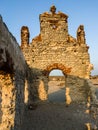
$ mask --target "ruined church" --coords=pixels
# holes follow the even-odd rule
[[[33,38],[31,43],[29,43],[29,36],[30,36],[28,27],[24,26],[21,29],[21,48],[26,60],[29,67],[32,72],[33,87],[29,87],[32,89],[30,93],[33,93],[33,89],[37,89],[35,90],[38,91],[38,95],[35,94],[37,93],[31,94],[36,97],[37,96],[42,100],[47,100],[48,96],[47,94],[48,88],[48,78],[49,74],[52,70],[57,69],[61,70],[65,76],[66,82],[66,87],[69,87],[70,91],[70,95],[75,95],[77,92],[76,97],[71,96],[73,101],[79,100],[83,100],[86,99],[85,91],[85,87],[83,87],[85,84],[84,80],[85,78],[89,78],[92,67],[90,63],[90,57],[88,51],[89,47],[86,43],[84,27],[83,25],[80,25],[77,30],[76,34],[76,38],[72,37],[68,32],[68,16],[65,14],[61,12],[56,13],[56,8],[57,7],[53,6],[50,8],[50,12],[46,12],[42,14],[39,16],[40,20],[40,34],[34,38]],[[79,92],[81,88],[82,92]],[[80,79],[81,81],[83,83],[80,83]],[[77,81],[77,77],[79,77],[78,79]],[[80,95],[81,93],[81,96],[77,96]]]
[[[56,7],[54,5],[50,7],[50,11],[42,13],[39,17],[40,21],[40,34],[34,38],[33,38],[31,42],[29,41],[30,35],[29,29],[26,25],[21,28],[21,45],[19,46],[15,38],[9,31],[7,27],[3,21],[0,15],[0,130],[21,130],[22,121],[25,105],[30,104],[34,102],[41,101],[48,101],[48,90],[49,74],[52,70],[57,69],[61,70],[63,72],[65,79],[65,104],[69,104],[73,102],[87,102],[88,96],[94,101],[94,97],[92,94],[91,87],[88,81],[90,75],[93,68],[92,64],[90,62],[90,56],[88,52],[89,47],[86,43],[85,33],[83,24],[79,26],[76,31],[76,37],[71,36],[68,31],[68,15],[65,14],[59,11],[59,12],[56,11]]]

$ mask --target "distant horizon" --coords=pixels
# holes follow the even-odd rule
[[[49,75],[50,76],[64,76],[63,72],[61,71],[63,70],[55,69],[51,71]],[[96,75],[92,75],[91,73],[91,76],[98,76],[98,74]]]

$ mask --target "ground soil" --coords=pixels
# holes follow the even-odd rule
[[[24,118],[22,129],[23,130],[86,130],[85,122],[86,123],[91,122],[98,124],[98,119],[94,120],[92,117],[92,115],[88,114],[85,113],[86,108],[84,104],[72,104],[69,106],[67,106],[63,103],[40,103],[35,110],[31,110],[27,108],[26,107]]]
[[[98,116],[97,119],[94,119],[92,114],[87,114],[85,113],[87,109],[86,104],[84,103],[81,104],[77,103],[73,103],[68,106],[66,106],[65,102],[61,100],[58,100],[62,102],[55,102],[55,103],[51,101],[49,102],[45,102],[37,104],[37,107],[33,110],[28,109],[28,106],[26,106],[25,111],[23,123],[21,130],[86,130],[86,128],[85,124],[89,122],[89,123],[93,123],[97,125],[98,125]],[[52,93],[52,89],[50,89],[50,94]],[[51,99],[52,99],[51,95],[50,98]],[[62,87],[59,88],[62,89]],[[58,91],[58,86],[57,89]]]

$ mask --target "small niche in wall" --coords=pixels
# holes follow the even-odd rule
[[[76,44],[73,44],[73,46],[76,46]]]
[[[52,24],[52,28],[55,29],[58,27],[54,24],[53,26]]]
[[[57,29],[58,25],[58,20],[50,20],[48,21],[50,25],[52,28],[53,29],[55,29],[53,30]]]
[[[82,63],[82,64],[86,64],[83,60]]]
[[[77,52],[77,50],[74,50],[74,52]]]

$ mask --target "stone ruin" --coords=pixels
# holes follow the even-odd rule
[[[57,14],[56,9],[56,8],[57,7],[53,6],[50,8],[50,12],[45,12],[39,16],[40,22],[40,34],[34,38],[33,38],[31,44],[29,41],[29,36],[30,36],[28,27],[24,26],[21,29],[21,45],[22,51],[24,55],[29,68],[30,68],[32,74],[32,78],[33,86],[31,84],[30,90],[31,95],[35,98],[39,98],[41,100],[47,100],[48,98],[47,92],[48,90],[48,80],[49,74],[52,70],[57,69],[61,70],[63,73],[65,77],[66,81],[65,85],[70,91],[70,96],[72,101],[82,101],[86,100],[90,92],[89,91],[89,87],[84,87],[88,85],[87,84],[86,79],[89,79],[90,73],[93,67],[91,63],[90,62],[90,57],[88,51],[89,47],[86,43],[85,33],[83,25],[80,25],[77,30],[76,34],[76,38],[72,37],[68,32],[68,16],[65,14],[59,11]],[[35,91],[37,93],[34,93],[34,89]]]
[[[26,76],[26,64],[25,59],[17,42],[13,35],[10,33],[7,27],[3,21],[1,15],[0,17],[0,130],[20,130],[20,127],[23,115],[24,107],[24,91]]]
[[[58,69],[62,71],[64,75],[66,80],[65,85],[66,89],[65,94],[66,104],[70,104],[72,102],[87,102],[89,98],[90,100],[95,101],[96,99],[95,92],[92,84],[89,79],[91,70],[93,69],[93,65],[90,62],[90,57],[88,51],[89,47],[86,43],[85,33],[83,24],[79,26],[76,33],[76,38],[71,36],[68,31],[68,16],[60,11],[57,13],[55,8],[57,7],[53,6],[50,8],[50,12],[46,12],[40,15],[40,34],[34,38],[33,38],[31,44],[29,40],[30,36],[29,30],[27,26],[23,26],[21,29],[21,46],[19,46],[16,40],[12,34],[11,34],[3,21],[0,15],[0,130],[21,130],[22,118],[24,110],[24,105],[31,104],[37,101],[48,101],[48,90],[49,74],[53,69]]]

